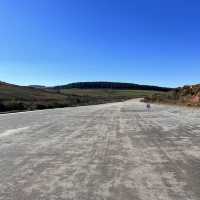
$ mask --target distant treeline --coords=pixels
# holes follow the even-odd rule
[[[56,89],[70,89],[74,88],[81,89],[113,89],[130,90],[146,90],[157,91],[161,91],[166,92],[172,90],[172,88],[160,87],[157,86],[141,85],[130,83],[111,82],[110,82],[79,82],[75,83],[72,83],[65,85],[53,87]]]

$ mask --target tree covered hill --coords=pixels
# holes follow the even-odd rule
[[[144,90],[159,91],[166,92],[172,90],[172,88],[162,87],[156,86],[142,85],[130,83],[111,82],[75,82],[77,83],[72,83],[65,85],[57,86],[53,88],[56,89],[71,89],[75,88],[80,89],[109,89],[132,90]]]

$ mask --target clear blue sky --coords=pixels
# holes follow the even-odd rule
[[[23,85],[34,84],[57,85],[77,81],[118,81],[167,86],[176,86],[200,82],[200,1],[190,0],[0,0],[0,80]]]

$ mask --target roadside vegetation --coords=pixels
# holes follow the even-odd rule
[[[79,89],[73,88],[69,89],[55,88],[40,88],[19,86],[0,82],[0,113],[7,112],[11,112],[31,110],[44,109],[57,108],[73,106],[92,105],[113,102],[117,102],[135,98],[143,98],[148,96],[152,96],[156,91],[144,90],[138,90],[116,89]]]

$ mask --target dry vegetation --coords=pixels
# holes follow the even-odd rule
[[[11,111],[28,110],[43,109],[59,107],[74,106],[83,103],[83,104],[87,102],[87,99],[74,95],[66,95],[57,93],[53,91],[47,91],[42,89],[38,89],[29,87],[25,87],[13,85],[8,84],[0,83],[0,112]]]
[[[172,91],[166,93],[160,94],[152,94],[152,95],[145,98],[145,101],[150,102],[166,103],[183,105],[192,106],[200,106],[200,84],[196,85],[188,86],[181,87],[183,88],[178,88]]]

